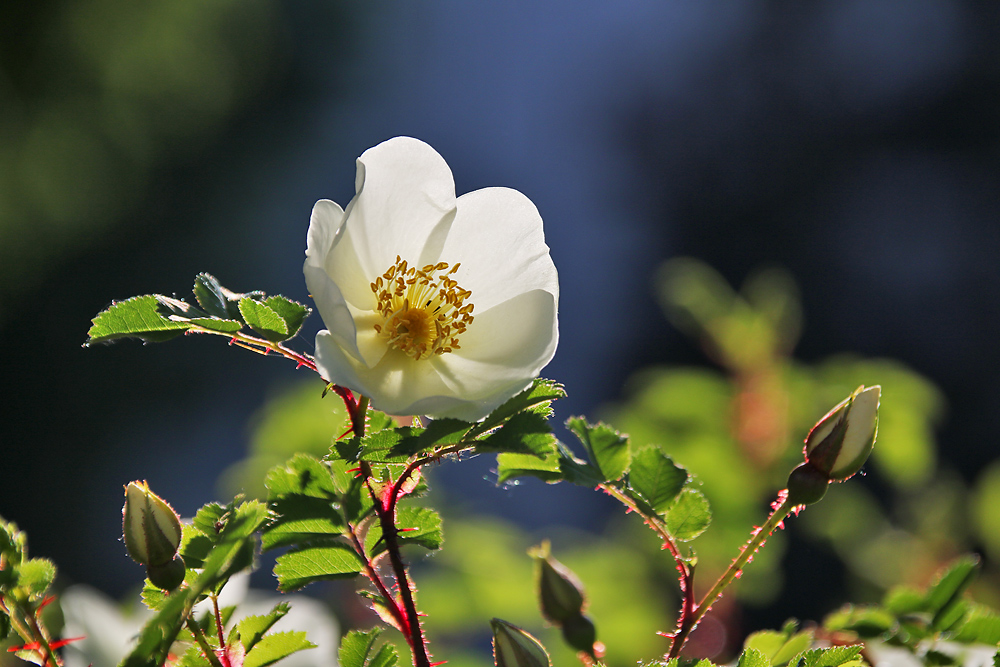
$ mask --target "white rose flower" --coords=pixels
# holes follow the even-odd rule
[[[327,329],[316,336],[316,364],[323,378],[368,397],[374,407],[394,415],[426,415],[476,421],[525,388],[552,358],[557,344],[558,277],[544,240],[541,216],[529,198],[509,188],[487,188],[456,197],[452,173],[443,158],[427,144],[412,138],[398,137],[369,149],[357,160],[356,195],[345,210],[332,201],[319,200],[312,210],[304,270],[306,282]]]

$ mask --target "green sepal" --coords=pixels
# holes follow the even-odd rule
[[[368,631],[351,630],[342,638],[339,650],[339,661],[341,667],[395,667],[398,657],[395,647],[388,643],[383,643],[376,649],[375,644],[381,633],[381,628],[374,628]]]
[[[278,557],[273,571],[279,583],[278,589],[282,592],[297,590],[317,581],[350,578],[359,574],[364,569],[364,563],[355,551],[346,545],[337,542],[318,546],[309,546],[291,551]]]

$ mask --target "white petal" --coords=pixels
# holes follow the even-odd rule
[[[455,277],[461,286],[472,291],[471,302],[475,304],[475,315],[519,294],[538,288],[558,297],[558,276],[545,242],[541,218],[534,204],[520,192],[506,188],[487,188],[462,195],[458,200],[456,216],[439,258],[453,265],[459,261],[463,265]]]
[[[365,277],[370,281],[388,269],[399,255],[413,265],[424,263],[425,248],[431,240],[437,246],[451,222],[456,203],[454,183],[451,171],[442,157],[427,144],[409,137],[397,137],[367,150],[358,160],[357,194],[346,209],[345,239],[356,253]]]
[[[332,336],[354,356],[361,360],[361,355],[357,347],[354,319],[346,303],[339,286],[330,277],[325,266],[332,247],[340,242],[345,218],[343,212],[336,203],[326,200],[320,200],[314,205],[309,228],[304,273],[307,286],[323,321]]]
[[[328,331],[320,331],[316,338],[316,362],[322,376],[340,385],[345,386],[370,398],[373,407],[394,415],[432,414],[432,411],[418,412],[413,409],[415,403],[427,397],[444,397],[450,402],[456,401],[450,389],[442,380],[435,368],[435,359],[416,361],[397,349],[389,350],[374,367],[369,367],[348,354]]]
[[[558,341],[555,296],[543,290],[533,290],[508,300],[481,314],[477,314],[473,323],[459,339],[460,349],[441,356],[458,394],[477,400],[488,398],[495,390],[495,386],[530,382],[553,357]]]

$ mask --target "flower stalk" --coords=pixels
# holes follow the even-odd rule
[[[430,662],[413,595],[413,590],[402,557],[398,540],[398,529],[396,525],[396,508],[402,487],[400,483],[393,485],[387,497],[383,498],[376,493],[368,481],[368,490],[374,502],[374,506],[382,531],[382,536],[395,578],[400,600],[395,600],[382,586],[383,594],[390,606],[398,611],[402,629],[413,654],[414,667],[430,667]],[[409,474],[415,472],[410,469]]]
[[[763,526],[755,529],[750,539],[743,547],[741,551],[697,605],[689,607],[687,594],[678,623],[678,632],[673,636],[670,648],[665,656],[667,660],[677,657],[693,631],[717,599],[721,597],[724,591],[739,575],[755,553],[760,549],[775,530],[782,527],[782,523],[795,506],[787,498],[787,492],[783,490],[774,504],[772,512]]]

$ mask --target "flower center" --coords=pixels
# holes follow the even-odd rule
[[[377,299],[376,310],[383,316],[383,323],[374,325],[375,329],[389,344],[417,360],[459,349],[458,338],[473,321],[473,303],[464,303],[471,295],[471,291],[463,289],[450,276],[460,268],[460,262],[450,268],[447,262],[427,265],[421,268],[411,267],[397,255],[395,263],[370,286]]]

